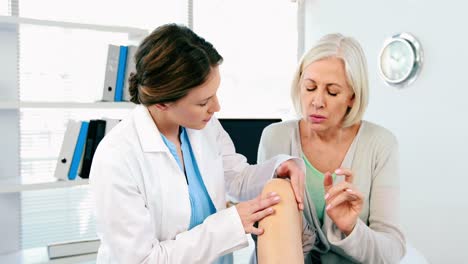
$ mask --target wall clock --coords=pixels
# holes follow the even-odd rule
[[[412,83],[417,77],[421,71],[423,58],[423,52],[420,44],[417,39],[408,33],[401,33],[391,37],[385,41],[379,56],[379,66],[380,74],[385,83],[391,86],[398,87],[405,87]]]

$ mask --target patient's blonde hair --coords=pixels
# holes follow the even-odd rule
[[[359,43],[354,39],[350,37],[346,37],[340,34],[328,34],[321,38],[301,59],[296,72],[292,83],[291,92],[292,101],[297,114],[302,118],[302,109],[300,99],[300,86],[303,70],[312,63],[326,58],[335,57],[343,60],[345,68],[346,79],[354,94],[354,104],[344,117],[343,127],[348,127],[361,121],[368,103],[369,90],[368,86],[368,76],[366,60],[364,53]]]

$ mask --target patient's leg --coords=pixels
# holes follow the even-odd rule
[[[302,247],[302,217],[297,205],[290,182],[283,179],[272,179],[267,183],[262,192],[262,197],[266,196],[269,192],[277,192],[282,200],[277,205],[273,206],[275,213],[263,219],[259,223],[259,227],[263,229],[264,233],[258,237],[257,252],[258,264],[285,263],[295,264],[304,262]]]

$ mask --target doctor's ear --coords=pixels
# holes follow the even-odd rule
[[[152,106],[154,107],[160,111],[164,111],[168,109],[169,108],[169,104],[167,103],[158,103],[160,104],[156,104]]]

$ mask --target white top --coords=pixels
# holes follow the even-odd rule
[[[160,134],[146,107],[138,106],[129,117],[118,124],[100,143],[95,154],[90,174],[90,184],[94,199],[98,235],[101,240],[101,246],[98,253],[98,263],[211,263],[221,256],[248,245],[247,239],[239,216],[235,207],[226,209],[226,194],[237,200],[251,199],[260,194],[264,184],[272,177],[277,166],[291,157],[285,155],[277,157],[261,165],[252,166],[247,164],[244,156],[236,154],[233,143],[216,118],[212,119],[203,130],[186,129],[204,182],[217,212],[206,219],[203,223],[188,231],[191,211],[188,189],[185,176],[162,139]]]
[[[340,166],[344,168],[351,168],[354,176],[354,185],[363,194],[365,199],[360,217],[352,233],[347,237],[334,225],[328,215],[324,214],[324,222],[321,227],[311,200],[306,199],[304,213],[307,223],[312,229],[316,228],[316,236],[312,235],[311,239],[317,237],[321,241],[317,244],[313,241],[306,241],[304,250],[309,250],[313,248],[323,253],[321,257],[323,263],[346,263],[355,261],[361,263],[398,263],[405,253],[405,238],[398,226],[399,220],[399,183],[398,150],[396,138],[391,132],[373,123],[362,121],[359,131]],[[301,157],[302,151],[299,132],[298,119],[269,125],[263,132],[259,149],[259,163],[275,155],[284,154]]]

